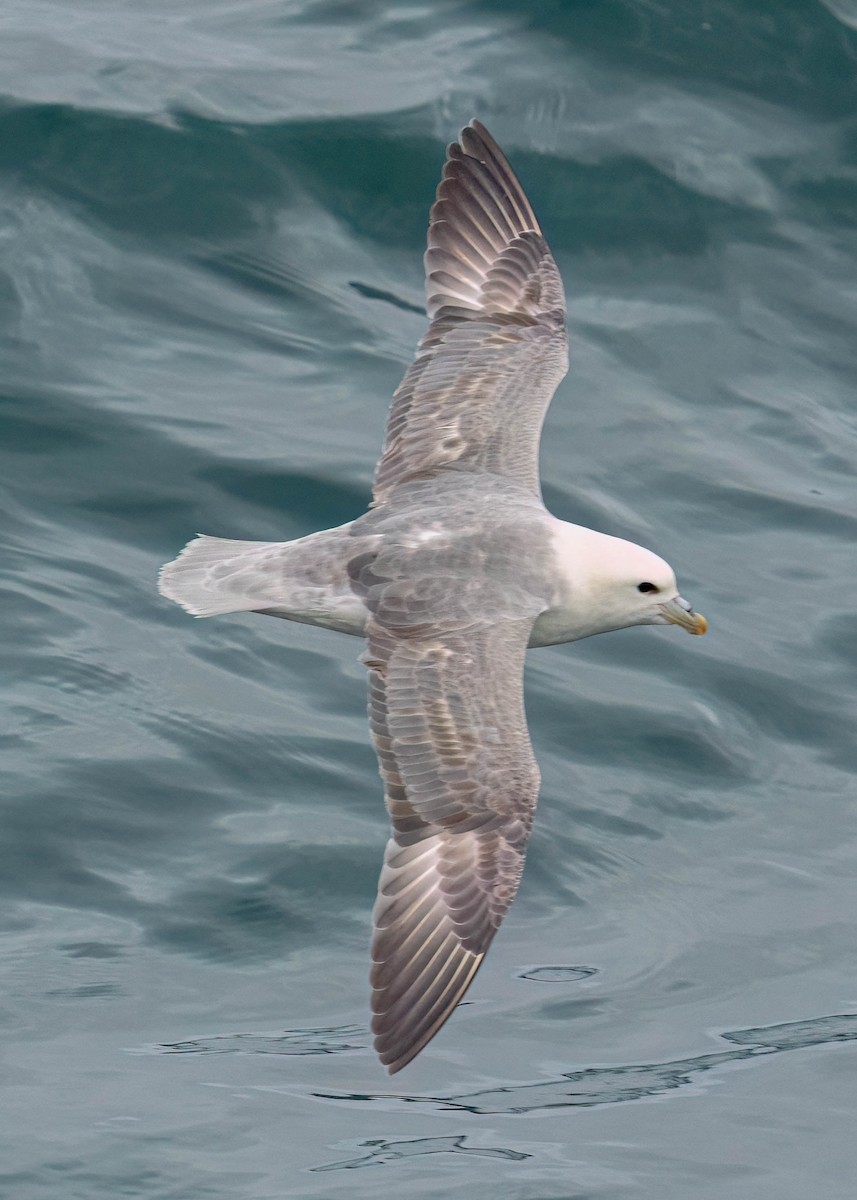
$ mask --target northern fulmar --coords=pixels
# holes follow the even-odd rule
[[[540,782],[522,703],[525,650],[635,625],[674,624],[693,634],[705,633],[706,622],[679,593],[673,571],[663,559],[636,544],[557,519],[543,507],[538,466],[540,431],[548,405],[569,364],[562,279],[525,194],[499,146],[481,123],[473,119],[449,147],[429,225],[425,265],[429,327],[393,399],[369,511],[349,524],[281,544],[199,536],[160,572],[159,591],[198,617],[250,610],[366,638],[370,723],[392,827],[374,905],[371,976],[374,1046],[391,1075],[409,1063],[439,1031],[471,983],[520,883]]]

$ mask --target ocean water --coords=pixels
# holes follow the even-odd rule
[[[0,1194],[13,1200],[272,1200],[283,1197],[661,1200],[852,1198],[857,1167],[857,809],[855,805],[857,220],[857,4],[852,0],[399,0],[10,0],[2,12],[0,136],[0,515],[4,701],[0,814]],[[390,396],[423,329],[421,252],[444,145],[475,114],[495,133],[524,181],[566,281],[573,366],[550,411],[542,457],[546,501],[557,515],[648,544],[675,564],[683,593],[710,618],[705,640],[662,629],[635,629],[529,655],[526,702],[544,786],[522,890],[465,1004],[419,1060],[391,1081],[374,1060],[367,1029],[367,943],[386,820],[365,718],[357,640],[251,615],[195,622],[155,593],[156,569],[195,533],[283,540],[351,519],[365,508]]]

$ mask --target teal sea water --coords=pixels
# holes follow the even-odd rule
[[[851,1200],[857,1168],[857,808],[855,804],[857,223],[857,4],[852,0],[361,0],[10,0],[0,38],[0,521],[4,700],[0,851],[0,1194],[19,1200],[273,1200],[285,1197],[655,1200]],[[444,146],[474,114],[501,140],[526,186],[567,283],[573,366],[550,412],[542,454],[546,501],[557,515],[647,544],[676,564],[683,593],[710,618],[704,640],[666,629],[635,629],[529,655],[526,702],[544,786],[524,884],[467,1002],[415,1065],[388,1081],[369,1049],[366,984],[370,914],[386,827],[355,640],[250,615],[195,622],[155,593],[156,569],[195,533],[284,540],[350,519],[365,508],[390,396],[423,329],[421,249]]]

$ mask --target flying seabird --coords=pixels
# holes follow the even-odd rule
[[[524,651],[639,624],[675,624],[694,634],[705,633],[706,621],[680,594],[668,563],[639,545],[554,518],[542,504],[538,464],[540,431],[547,407],[568,366],[564,294],[559,272],[526,196],[502,151],[483,125],[474,119],[449,148],[430,221],[425,259],[429,327],[393,399],[369,512],[346,525],[281,544],[198,537],[160,571],[159,590],[197,617],[249,610],[363,637],[369,680],[369,720],[392,826],[375,902],[371,976],[374,1046],[391,1075],[409,1063],[439,1031],[471,983],[519,886],[540,783],[523,708]]]

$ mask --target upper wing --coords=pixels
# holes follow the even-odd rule
[[[482,125],[474,120],[450,147],[430,219],[426,263],[429,329],[418,348],[416,357],[394,396],[383,453],[375,471],[374,502],[379,504],[404,480],[451,464],[512,477],[539,493],[538,448],[541,426],[550,400],[568,365],[563,288],[559,273],[524,193],[500,148]]]
[[[365,661],[370,673],[370,723],[393,827],[386,851],[374,914],[371,984],[375,1048],[392,1074],[418,1054],[451,1014],[471,982],[519,884],[539,786],[539,772],[532,753],[523,705],[523,668],[531,618],[433,632],[424,626],[397,624],[395,610],[401,598],[388,596],[370,621]]]

